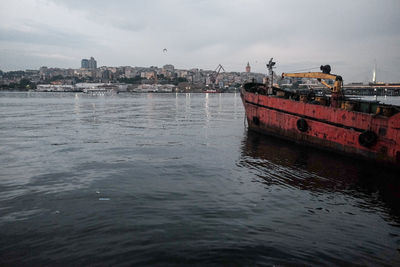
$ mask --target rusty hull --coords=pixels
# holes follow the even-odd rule
[[[334,151],[360,156],[377,161],[391,163],[398,167],[400,166],[400,113],[394,115],[390,117],[346,110],[327,106],[317,105],[271,96],[248,92],[242,89],[241,94],[242,99],[245,109],[249,129],[265,134],[273,135],[300,143]],[[376,142],[369,147],[362,146],[359,142],[359,135],[366,131],[373,131],[378,137]],[[297,122],[300,119],[304,119],[308,125],[308,129],[303,132],[298,129]]]

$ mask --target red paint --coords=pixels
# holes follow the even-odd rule
[[[400,112],[390,117],[347,110],[328,106],[317,105],[271,96],[248,92],[242,89],[241,95],[245,109],[249,128],[265,134],[274,135],[301,143],[307,144],[323,148],[365,157],[378,161],[394,163],[400,167]],[[365,147],[359,143],[359,136],[365,131],[373,131],[377,136],[377,141],[369,147]],[[306,122],[309,128],[303,132],[298,129],[297,121],[303,118]]]

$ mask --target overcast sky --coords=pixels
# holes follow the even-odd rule
[[[400,81],[400,0],[330,0],[274,0],[137,0],[125,1],[95,0],[91,1],[73,0],[0,0],[0,69],[4,71],[13,70],[36,69],[42,66],[70,68],[79,68],[81,59],[93,56],[100,66],[161,66],[172,63],[176,68],[191,68],[214,69],[221,63],[227,71],[243,71],[248,61],[255,72],[266,72],[265,64],[272,56],[277,62],[277,72],[294,71],[316,67],[322,64],[330,64],[334,73],[343,75],[345,82],[371,80],[375,59],[378,67],[378,80]]]

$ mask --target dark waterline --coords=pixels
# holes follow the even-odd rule
[[[180,265],[187,264],[206,265],[294,265],[373,265],[400,266],[400,185],[397,172],[379,166],[372,166],[354,159],[296,145],[247,131],[244,122],[244,113],[239,94],[121,94],[113,96],[93,96],[81,94],[25,93],[4,93],[0,94],[0,227],[0,263],[8,265]]]

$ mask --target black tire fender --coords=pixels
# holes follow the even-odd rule
[[[258,126],[259,126],[260,122],[259,118],[255,116],[253,116],[253,123]]]
[[[372,131],[367,130],[367,131],[362,132],[359,136],[358,140],[360,145],[364,146],[365,147],[370,147],[374,145],[377,141],[378,137],[376,133]]]
[[[302,132],[306,132],[308,129],[308,124],[306,120],[302,118],[298,120],[297,121],[296,126],[297,124],[297,129]]]

